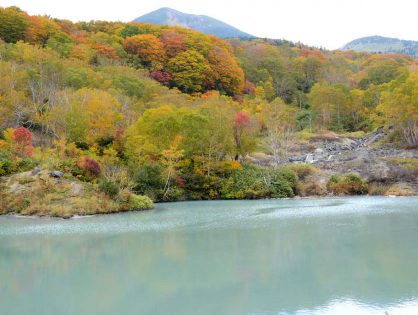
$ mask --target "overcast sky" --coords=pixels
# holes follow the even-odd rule
[[[46,14],[54,17],[76,21],[100,20],[119,21],[130,21],[137,17],[161,7],[168,7],[188,13],[208,15],[221,20],[255,36],[274,38],[282,38],[315,46],[321,46],[331,49],[335,49],[356,38],[372,35],[379,35],[404,39],[418,40],[418,0],[253,0],[249,1],[241,0],[122,0],[0,0],[0,6],[16,5],[30,14]]]

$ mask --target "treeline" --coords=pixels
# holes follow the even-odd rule
[[[282,41],[258,40],[232,40],[228,42],[187,29],[146,24],[93,21],[76,23],[39,16],[30,16],[16,7],[0,9],[0,157],[0,176],[42,165],[49,169],[56,169],[93,183],[116,199],[120,190],[129,190],[150,195],[156,200],[282,197],[298,193],[299,171],[285,166],[287,146],[298,137],[297,132],[315,132],[326,129],[338,131],[369,131],[384,124],[394,126],[400,142],[413,146],[418,145],[418,84],[417,61],[404,55],[374,55],[354,52],[326,51]],[[246,158],[247,154],[259,151],[272,155],[275,166],[270,170],[250,165]],[[31,141],[23,146],[14,136],[19,127],[30,132]]]

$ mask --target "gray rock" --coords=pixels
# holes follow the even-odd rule
[[[289,162],[304,162],[306,158],[306,156],[296,156],[292,157],[289,157]]]
[[[324,158],[324,150],[320,148],[317,148],[314,153],[314,160],[320,161],[321,160]]]
[[[58,178],[62,178],[64,174],[63,172],[59,171],[53,171],[49,173],[51,177]]]
[[[305,162],[308,163],[312,163],[314,162],[314,158],[313,154],[308,154],[306,157]]]
[[[41,172],[41,168],[40,167],[36,167],[32,170],[31,174],[32,172],[32,175],[36,175],[40,173]]]

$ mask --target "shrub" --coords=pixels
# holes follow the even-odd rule
[[[337,195],[357,195],[366,194],[368,191],[368,187],[367,182],[362,180],[360,176],[356,174],[351,173],[345,176],[332,175],[327,185],[328,190]]]
[[[411,196],[416,195],[416,191],[410,186],[408,184],[402,183],[398,183],[389,187],[385,193],[383,194],[386,196]]]
[[[13,173],[14,169],[13,161],[12,160],[11,153],[4,150],[1,150],[0,153],[0,176],[8,175],[9,174]]]
[[[300,181],[298,183],[296,187],[296,191],[298,195],[303,197],[310,196],[322,196],[326,195],[327,191],[325,184],[320,181],[320,179],[313,176],[307,176],[307,177]]]
[[[152,209],[154,206],[152,201],[149,197],[140,195],[133,194],[129,194],[128,200],[128,204],[127,204],[129,208],[128,210],[145,210]]]
[[[295,163],[289,165],[288,168],[295,172],[300,180],[304,180],[305,178],[309,176],[317,173],[318,171],[313,165],[304,163]]]
[[[376,182],[371,182],[373,183],[369,183],[369,191],[368,189],[369,195],[377,196],[380,196],[385,195],[386,191],[390,188],[390,185],[382,183]]]
[[[38,164],[36,161],[28,157],[26,158],[13,158],[12,152],[5,150],[0,150],[0,176],[10,175],[14,173],[23,172],[30,170]]]
[[[106,180],[102,180],[99,184],[99,189],[109,196],[113,198],[114,197],[119,193],[120,189],[118,184],[112,181]]]
[[[89,180],[99,177],[101,174],[101,167],[99,163],[95,160],[87,156],[84,156],[79,159],[77,165],[80,169],[82,171],[82,175],[84,175],[88,181]]]
[[[155,163],[149,163],[151,164],[146,164],[142,166],[134,172],[133,178],[135,183],[134,191],[139,193],[148,195],[152,197],[152,199],[157,200],[164,187],[164,184],[161,173],[162,173],[162,168],[159,164]]]
[[[275,169],[271,168],[265,169],[260,167],[248,166],[241,170],[237,171],[224,182],[221,193],[223,198],[230,199],[248,199],[271,198],[276,198],[293,197],[296,188],[297,178],[297,174],[288,168]]]

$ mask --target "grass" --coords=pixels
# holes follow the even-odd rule
[[[407,170],[414,171],[418,170],[418,159],[416,158],[411,158],[393,157],[384,158],[390,163],[403,168]]]
[[[26,215],[53,216],[67,218],[77,215],[86,215],[112,213],[123,211],[153,209],[153,202],[147,197],[128,194],[126,198],[113,199],[102,192],[93,184],[82,182],[74,178],[59,179],[51,178],[46,171],[32,177],[27,173],[17,174],[3,181],[0,192],[0,214],[11,213]]]

